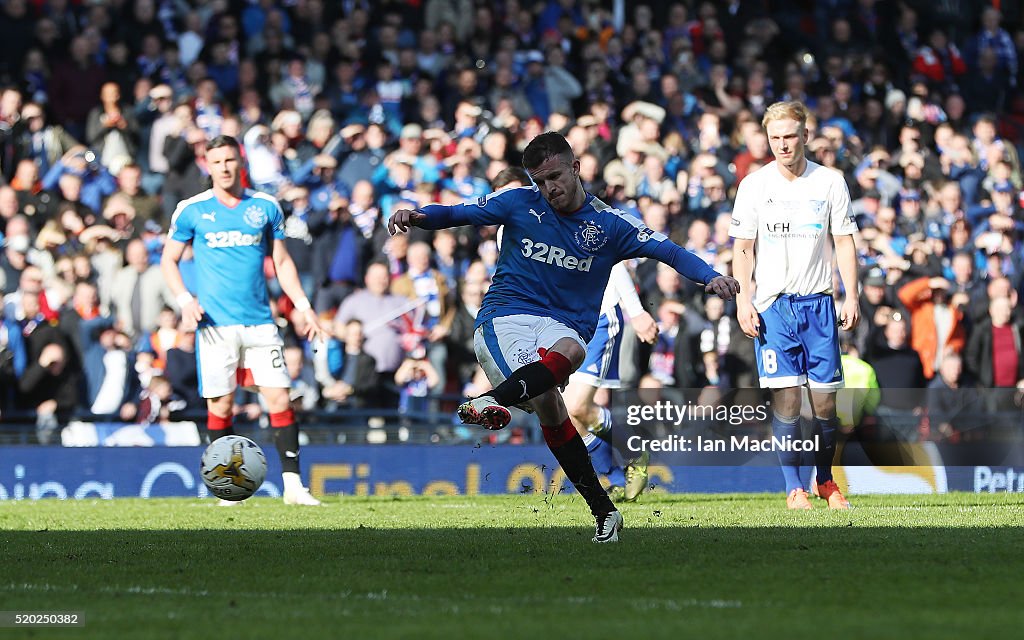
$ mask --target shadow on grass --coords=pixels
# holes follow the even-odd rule
[[[762,636],[816,637],[792,631],[828,628],[830,637],[991,637],[1020,627],[1021,613],[1005,597],[1019,584],[1017,527],[862,527],[850,526],[814,527],[651,526],[626,529],[618,545],[593,545],[589,527],[563,527],[227,530],[0,531],[5,560],[0,566],[0,597],[6,609],[83,610],[92,621],[87,637],[200,637],[215,623],[242,620],[253,632],[246,637],[291,637],[300,629],[320,637],[357,637],[502,637],[532,635],[678,637],[683,630],[697,637],[729,637],[758,632]],[[811,587],[839,595],[814,602],[794,624],[792,603],[807,602]],[[858,615],[851,614],[847,603],[858,603]]]

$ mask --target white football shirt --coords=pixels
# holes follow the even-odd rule
[[[765,312],[779,294],[808,295],[818,293],[833,293],[833,236],[852,235],[857,229],[848,188],[842,174],[808,160],[804,174],[792,181],[786,180],[774,161],[745,177],[739,186],[733,210],[730,231],[730,237],[755,240],[755,266],[753,274],[755,285],[754,306],[758,312]]]

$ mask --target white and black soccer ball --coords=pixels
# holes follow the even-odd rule
[[[203,454],[200,463],[200,473],[204,483],[213,495],[229,501],[239,501],[251,497],[259,488],[265,479],[267,468],[266,458],[261,448],[253,441],[245,437],[236,435],[228,435],[217,439],[210,444]]]

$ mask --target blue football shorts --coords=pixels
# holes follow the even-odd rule
[[[767,310],[760,314],[760,335],[757,339],[755,350],[760,386],[764,388],[784,388],[806,385],[812,389],[833,390],[844,387],[836,312],[832,297],[827,294],[797,295],[783,294],[778,297]]]
[[[588,344],[585,359],[579,369],[573,374],[572,379],[577,379],[592,387],[614,389],[620,388],[621,384],[619,368],[620,355],[623,336],[624,314],[619,306],[615,306],[612,312],[600,315],[594,336]]]

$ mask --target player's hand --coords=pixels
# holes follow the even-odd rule
[[[196,329],[203,316],[206,312],[199,303],[197,299],[193,299],[181,307],[182,329],[186,331],[191,331]]]
[[[647,312],[643,312],[629,320],[640,341],[649,344],[654,344],[657,338],[659,329],[656,322],[652,316]]]
[[[847,298],[841,309],[840,314],[839,327],[847,331],[851,331],[856,328],[860,321],[859,306],[859,301],[855,298]]]
[[[734,278],[727,276],[718,276],[711,280],[706,286],[705,291],[709,293],[714,293],[724,300],[731,300],[739,293],[740,289],[739,282]]]
[[[758,314],[751,301],[742,297],[737,299],[737,318],[741,329],[746,336],[756,339],[760,334],[760,322]]]
[[[426,215],[416,211],[408,209],[399,209],[392,214],[388,222],[388,233],[393,236],[400,232],[406,232],[412,227],[417,226],[422,220],[426,219]]]
[[[320,324],[318,316],[312,308],[302,311],[305,322],[305,326],[304,337],[313,342],[326,341],[328,336],[326,329]]]

